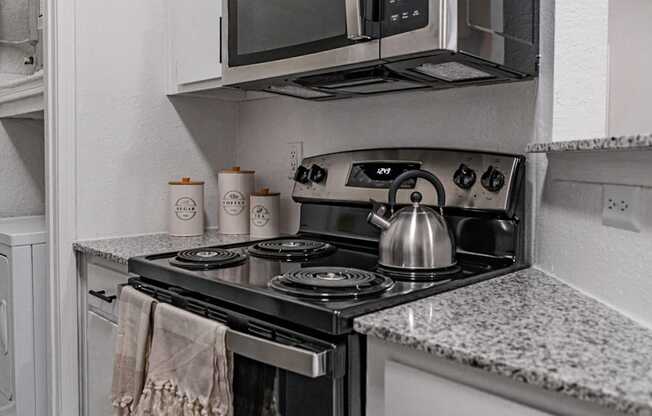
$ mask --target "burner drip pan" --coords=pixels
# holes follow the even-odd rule
[[[463,270],[459,264],[454,265],[449,267],[437,269],[425,269],[421,270],[402,268],[398,268],[380,265],[376,268],[377,272],[390,277],[393,279],[401,281],[430,282],[435,282],[449,280],[454,278]]]
[[[242,263],[246,260],[246,256],[233,251],[217,248],[203,248],[181,251],[174,258],[169,260],[171,265],[191,270],[206,270],[223,268],[238,265]]]
[[[336,247],[328,243],[314,240],[302,239],[279,239],[260,242],[249,248],[249,253],[254,256],[273,259],[288,260],[302,260],[326,255],[331,253],[336,250]]]
[[[391,279],[372,272],[358,269],[338,267],[312,267],[298,270],[274,277],[269,284],[271,288],[291,295],[307,297],[314,297],[326,299],[333,298],[352,298],[372,295],[380,293],[392,287],[394,283]]]

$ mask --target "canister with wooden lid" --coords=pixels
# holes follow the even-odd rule
[[[191,178],[185,177],[178,181],[173,181],[169,182],[169,189],[168,230],[170,235],[187,237],[204,235],[204,182],[200,181],[192,181]]]
[[[252,238],[274,238],[279,236],[280,230],[280,193],[272,193],[268,188],[264,188],[259,191],[252,194],[250,202],[251,209],[250,218],[250,233]]]
[[[224,170],[218,173],[219,205],[218,219],[220,232],[224,234],[235,235],[244,235],[250,233],[250,195],[254,192],[255,182],[255,172],[242,170],[238,167]]]

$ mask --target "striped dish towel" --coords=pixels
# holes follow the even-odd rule
[[[154,299],[127,285],[121,290],[119,305],[119,325],[115,348],[112,391],[112,402],[115,416],[129,416],[136,410],[144,385],[147,360],[151,340],[153,313],[156,303]]]
[[[136,411],[137,416],[233,416],[233,407],[232,381],[233,375],[233,357],[226,349],[226,337],[227,327],[215,321],[207,319],[167,304],[159,304],[155,312],[151,352],[149,356],[145,387]]]

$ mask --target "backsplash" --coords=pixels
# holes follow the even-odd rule
[[[313,103],[293,99],[279,98],[247,102],[240,105],[236,157],[238,164],[257,171],[257,187],[266,186],[282,193],[283,232],[295,232],[298,226],[298,206],[290,201],[291,187],[287,157],[288,142],[304,141],[304,156],[358,148],[416,146],[476,149],[505,152],[523,153],[526,144],[534,138],[537,82],[527,82],[509,85],[477,87],[428,93],[396,94],[370,98],[323,103]]]
[[[537,155],[530,158],[537,165],[536,178],[538,189],[536,220],[536,263],[538,267],[587,292],[604,302],[619,309],[644,324],[652,327],[652,274],[649,261],[652,245],[652,188],[642,187],[640,227],[640,233],[608,227],[602,224],[603,185],[578,178],[576,172],[588,171],[608,162],[597,161],[585,154],[577,154],[571,161],[574,172],[570,174],[568,165],[550,162],[545,155]],[[652,151],[637,151],[636,156],[637,163],[619,170],[619,174],[610,179],[616,183],[638,182],[635,177],[652,177]],[[626,159],[625,152],[618,159]],[[634,154],[630,153],[630,159],[634,161]]]
[[[45,210],[44,202],[45,198],[44,175],[44,129],[42,120],[17,120],[6,119],[0,121],[0,217],[8,217],[43,214]]]

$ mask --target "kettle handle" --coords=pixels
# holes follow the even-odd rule
[[[411,170],[403,173],[396,178],[392,183],[389,189],[388,202],[392,213],[396,204],[396,197],[402,183],[413,178],[421,178],[430,182],[436,190],[438,201],[438,207],[443,208],[445,205],[445,191],[443,186],[439,179],[432,173],[424,170]]]

